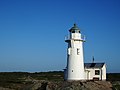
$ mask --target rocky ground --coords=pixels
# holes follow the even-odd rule
[[[6,73],[0,73],[0,90],[120,90],[120,74],[108,74],[107,77],[107,81],[70,81],[68,82],[69,81],[64,81],[63,78],[63,72],[47,72],[33,73],[17,72],[11,72],[13,73],[9,72],[8,73],[4,72]]]
[[[112,84],[110,82],[104,81],[72,81],[68,82],[66,81],[62,81],[58,82],[57,80],[57,82],[53,81],[55,82],[45,81],[37,81],[35,82],[34,83],[34,84],[29,85],[22,88],[20,89],[25,90],[112,90]]]

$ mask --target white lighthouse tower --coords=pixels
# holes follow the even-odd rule
[[[64,77],[65,80],[83,80],[85,79],[84,72],[84,63],[83,48],[83,44],[84,40],[81,35],[80,30],[76,25],[75,23],[74,26],[69,30],[70,34],[65,40],[65,42],[69,43],[68,44],[67,53],[67,64],[64,74],[65,74]]]

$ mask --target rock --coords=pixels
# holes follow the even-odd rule
[[[110,82],[106,81],[69,81],[71,82],[65,81],[55,81],[57,82],[53,81],[39,81],[37,82],[32,85],[30,85],[32,86],[27,89],[30,90],[112,90],[112,84]]]
[[[112,86],[113,90],[120,90],[120,81],[113,81],[111,82],[113,87]]]
[[[12,89],[0,87],[0,90],[15,90],[13,89]]]

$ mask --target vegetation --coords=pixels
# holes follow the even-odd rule
[[[52,71],[48,72],[37,72],[30,74],[31,77],[38,80],[43,80],[56,81],[63,81],[63,72],[61,71]]]
[[[120,73],[107,73],[107,80],[110,81],[120,81]]]
[[[113,90],[120,90],[120,73],[107,73],[107,81],[110,81],[111,82],[113,86]]]
[[[56,71],[50,72],[52,71],[48,72],[37,72],[33,73],[23,72],[1,72],[0,75],[0,87],[11,88],[16,89],[20,89],[18,88],[23,87],[29,84],[29,85],[35,83],[32,81],[37,80],[44,80],[55,81],[59,81],[57,80],[62,81],[63,81],[63,72],[61,71]]]
[[[65,80],[63,78],[63,72],[61,71],[52,71],[48,72],[37,72],[33,73],[23,72],[1,72],[0,75],[0,87],[10,88],[18,90],[22,87],[26,86],[27,85],[31,85],[33,84],[35,80],[40,80],[55,81],[61,81]],[[113,85],[113,90],[120,90],[120,73],[108,73],[107,76],[107,81],[110,81]]]

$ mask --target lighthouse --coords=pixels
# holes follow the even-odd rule
[[[64,79],[67,80],[83,80],[85,79],[84,72],[85,74],[84,69],[84,61],[83,46],[83,42],[85,41],[82,37],[80,30],[75,23],[74,26],[68,31],[70,32],[69,36],[65,38],[65,42],[69,43],[68,44],[67,51],[67,65],[65,70],[64,68]]]

